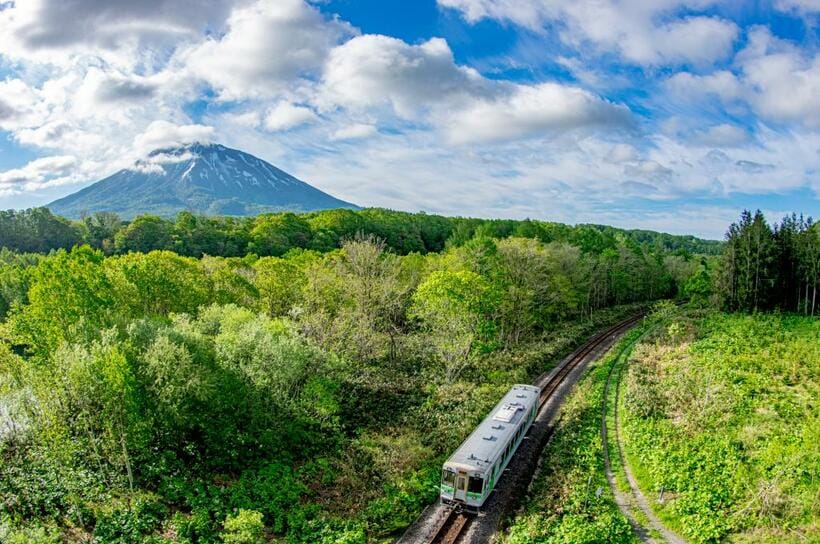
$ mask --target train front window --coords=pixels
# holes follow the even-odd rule
[[[484,481],[482,478],[476,477],[469,477],[468,490],[469,493],[482,494]]]
[[[442,473],[442,484],[446,485],[450,487],[454,487],[455,479],[455,472],[448,469],[444,469]]]

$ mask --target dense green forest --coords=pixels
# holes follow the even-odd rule
[[[683,245],[667,251],[662,240],[674,245],[677,237],[647,237],[606,228],[552,226],[543,223],[464,220],[374,210],[213,220],[182,214],[172,223],[145,216],[125,226],[109,216],[95,216],[75,225],[36,210],[16,215],[18,240],[59,239],[30,234],[56,222],[58,232],[76,234],[64,244],[92,243],[42,254],[0,251],[0,414],[0,539],[9,542],[253,542],[275,538],[294,543],[379,542],[392,540],[437,494],[440,463],[512,383],[531,380],[596,329],[635,310],[633,305],[685,291],[704,264]],[[231,228],[237,231],[235,247],[225,242]],[[21,216],[39,227],[19,228]]]
[[[769,225],[760,210],[755,213],[744,211],[739,221],[730,226],[726,236],[727,241],[720,276],[717,281],[719,290],[728,309],[745,311],[779,309],[813,316],[818,309],[817,291],[820,274],[820,225],[800,216],[793,215],[785,217],[780,224]]]
[[[199,257],[206,255],[229,257],[241,257],[252,253],[259,256],[280,256],[295,248],[327,251],[339,248],[341,242],[357,234],[373,235],[383,240],[391,251],[399,254],[437,252],[449,245],[460,245],[478,235],[495,238],[520,237],[533,238],[545,243],[562,242],[574,245],[585,251],[601,252],[606,249],[615,249],[619,239],[658,250],[686,255],[715,255],[721,252],[722,243],[689,236],[678,236],[643,230],[626,230],[597,225],[568,226],[564,224],[530,220],[492,220],[406,213],[380,209],[351,210],[337,209],[296,215],[292,213],[265,214],[254,217],[210,217],[183,212],[173,221],[150,215],[140,216],[129,222],[121,221],[117,214],[100,212],[74,222],[52,215],[46,207],[19,211],[0,211],[0,246],[16,252],[46,253],[55,249],[70,249],[77,245],[86,244],[109,255],[134,251],[169,250],[185,256]]]
[[[107,213],[69,222],[38,209],[4,214],[0,222],[0,357],[0,539],[5,542],[186,543],[285,541],[291,543],[355,543],[391,541],[437,495],[440,464],[511,384],[530,381],[594,331],[652,300],[680,296],[705,304],[732,304],[726,281],[731,254],[716,255],[724,245],[692,238],[592,226],[572,227],[543,222],[464,219],[375,210],[263,215],[255,218],[208,218],[182,213],[173,222],[145,215],[128,224]],[[797,235],[811,240],[818,227],[803,223]]]

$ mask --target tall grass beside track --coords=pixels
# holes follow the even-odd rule
[[[820,418],[820,320],[775,314],[742,315],[713,312],[690,312],[674,319],[653,337],[635,347],[622,388],[622,435],[627,457],[645,495],[655,498],[654,507],[661,518],[692,542],[799,543],[820,541]],[[664,491],[664,503],[656,503],[661,487]]]
[[[775,314],[743,315],[688,309],[656,317],[656,322],[632,331],[604,358],[592,364],[565,403],[555,433],[543,453],[541,469],[533,483],[524,507],[513,520],[504,538],[504,544],[559,543],[628,543],[637,541],[628,522],[620,512],[607,483],[600,434],[602,396],[611,367],[616,364],[611,390],[619,378],[621,438],[626,460],[655,513],[670,528],[694,543],[799,543],[820,542],[820,419],[817,405],[820,394],[820,320]],[[617,453],[610,400],[608,416],[610,455],[618,487],[628,493]],[[639,523],[647,525],[641,511],[635,511]]]

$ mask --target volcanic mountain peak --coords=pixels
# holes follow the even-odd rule
[[[194,143],[186,145],[155,150],[129,168],[122,170],[75,193],[51,203],[49,207],[55,213],[69,217],[78,217],[82,214],[98,211],[113,211],[126,218],[145,213],[172,216],[183,210],[215,215],[252,215],[265,212],[282,211],[300,212],[333,208],[356,208],[356,206],[333,197],[256,157],[247,153],[217,144]]]

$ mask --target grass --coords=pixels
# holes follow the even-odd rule
[[[819,541],[818,500],[820,496],[820,420],[816,399],[820,398],[820,322],[814,319],[780,315],[739,315],[692,311],[674,320],[634,349],[622,387],[622,434],[628,461],[641,487],[662,520],[693,543],[730,542],[792,543]],[[660,488],[664,488],[664,504],[656,502]]]

